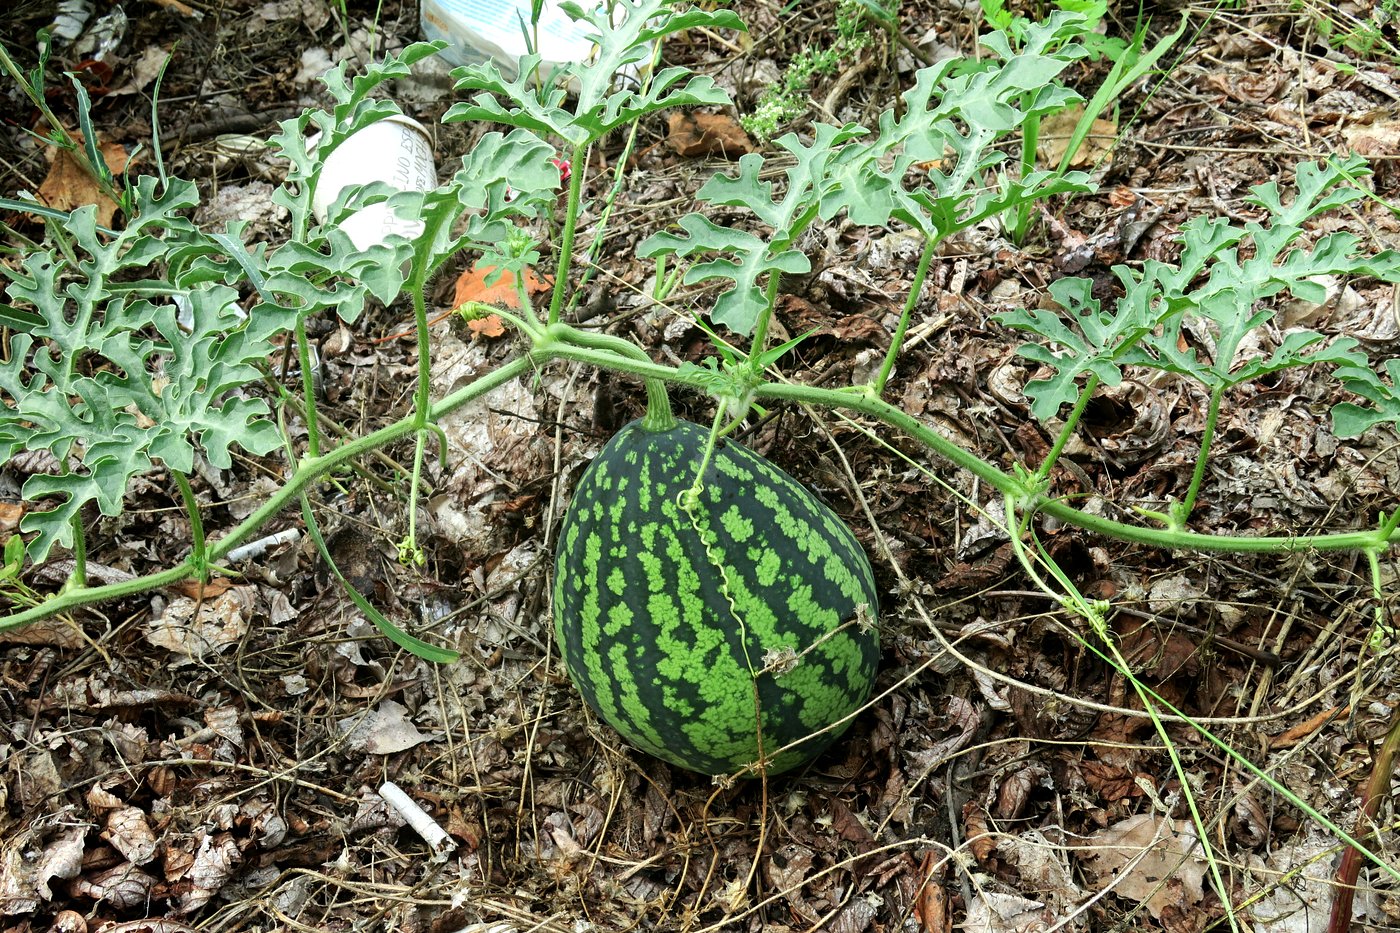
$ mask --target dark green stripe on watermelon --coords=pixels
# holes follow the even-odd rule
[[[646,431],[637,420],[618,433],[584,472],[560,530],[554,596],[557,637],[566,667],[588,704],[635,746],[684,768],[711,774],[734,773],[760,760],[757,708],[762,710],[762,742],[770,775],[796,766],[830,746],[870,695],[878,662],[877,597],[870,563],[851,532],[832,511],[786,473],[736,442],[720,442],[708,466],[698,500],[685,507],[681,496],[693,483],[709,430],[681,420],[670,431]],[[775,758],[773,751],[804,738],[804,743]]]

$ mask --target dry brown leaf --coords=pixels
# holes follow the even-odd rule
[[[206,835],[202,840],[189,871],[189,878],[193,887],[181,897],[179,911],[182,915],[190,913],[207,903],[224,885],[232,876],[234,871],[242,861],[242,855],[231,835],[226,832],[215,835]]]
[[[341,720],[337,727],[344,736],[349,747],[371,754],[384,755],[399,753],[424,742],[437,740],[442,734],[421,732],[409,717],[409,712],[406,707],[392,700],[384,700],[375,711],[366,716],[357,715]]]
[[[487,279],[496,271],[496,267],[479,265],[460,274],[456,283],[452,307],[455,309],[470,301],[496,305],[511,309],[518,309],[520,305],[516,291],[514,274],[508,270],[502,272],[498,278],[487,284]],[[532,298],[548,290],[548,285],[527,267],[524,274],[524,283],[527,294]]]
[[[130,909],[149,903],[152,889],[157,882],[154,877],[129,863],[123,863],[88,878],[77,879],[73,889],[83,896],[105,902],[118,909]]]
[[[26,509],[22,503],[8,503],[0,502],[0,533],[12,533],[17,529]]]
[[[1087,785],[1098,792],[1102,800],[1111,802],[1126,798],[1143,796],[1144,789],[1137,783],[1135,773],[1127,768],[1094,761],[1087,761],[1082,764],[1081,769]]]
[[[997,843],[989,824],[986,812],[978,803],[970,802],[963,807],[963,836],[968,842],[969,848],[979,864],[985,864],[995,852]]]
[[[969,933],[1031,933],[1050,929],[1054,920],[1043,902],[1032,900],[1013,894],[997,892],[988,890],[978,893],[967,907],[965,919],[960,929]]]
[[[100,786],[94,786],[86,793],[84,798],[90,808],[97,813],[102,813],[113,810],[120,809],[124,804],[120,798]]]
[[[945,863],[935,861],[935,853],[929,852],[924,855],[920,870],[920,877],[924,880],[916,898],[914,909],[916,918],[926,933],[949,933],[948,896],[943,884],[946,874]]]
[[[70,211],[89,204],[97,205],[97,224],[110,227],[118,205],[103,194],[98,184],[81,166],[74,154],[68,150],[52,145],[49,149],[50,171],[38,190],[38,198],[42,203],[63,211]],[[113,142],[99,142],[99,150],[113,175],[120,175],[129,163],[125,147]]]
[[[1113,893],[1122,898],[1143,903],[1154,918],[1160,918],[1169,907],[1188,907],[1199,903],[1205,894],[1202,885],[1206,869],[1198,839],[1190,822],[1182,820],[1169,820],[1155,814],[1138,814],[1091,834],[1081,844],[1076,854],[1095,874],[1099,891],[1112,885]]]
[[[240,586],[214,597],[198,600],[180,596],[172,599],[160,617],[149,622],[145,638],[148,643],[194,660],[236,643],[244,637],[256,597],[254,587]]]
[[[185,580],[174,585],[172,589],[184,596],[194,600],[205,599],[210,599],[221,595],[232,587],[233,583],[230,579],[225,577],[215,576],[202,585],[196,580]]]
[[[159,75],[173,53],[159,45],[151,44],[124,70],[125,79],[121,85],[110,90],[107,95],[133,94],[145,90]]]
[[[1037,764],[1020,769],[1005,779],[998,790],[996,809],[997,818],[1005,820],[1015,819],[1023,812],[1032,793],[1047,775],[1046,769]]]
[[[998,855],[1006,864],[1014,867],[1020,890],[1031,892],[1045,901],[1050,913],[1057,917],[1069,917],[1076,906],[1084,901],[1085,893],[1076,882],[1064,847],[1053,843],[1040,830],[1028,829],[1016,835],[1005,834],[998,842]]]
[[[1046,166],[1057,167],[1063,159],[1076,126],[1083,115],[1083,106],[1075,106],[1045,118],[1041,124],[1038,151],[1039,157]],[[1118,132],[1117,124],[1101,118],[1094,121],[1088,133],[1069,162],[1069,167],[1081,169],[1096,167],[1108,168],[1112,160],[1111,154]]]
[[[136,865],[142,865],[154,858],[157,850],[157,840],[144,812],[139,807],[127,806],[115,810],[108,814],[103,837],[130,862]]]
[[[740,125],[731,117],[725,114],[681,111],[671,115],[668,122],[669,133],[665,142],[679,155],[688,158],[718,156],[731,159],[753,152],[756,148]]]
[[[36,864],[31,858],[20,859],[17,877],[7,879],[3,887],[7,896],[23,890],[25,901],[35,903],[29,897],[30,892],[35,893],[45,901],[52,900],[54,895],[50,883],[55,879],[67,880],[77,877],[81,869],[83,856],[86,850],[86,827],[78,826],[67,830],[45,844]],[[29,912],[21,910],[15,911],[13,905],[7,905],[6,912]],[[0,874],[7,875],[11,866],[7,863],[5,872]],[[21,846],[16,846],[14,851],[17,856]],[[12,886],[12,882],[18,882],[18,886]]]
[[[86,919],[82,914],[72,910],[63,910],[55,914],[49,933],[87,933],[88,928]]]
[[[1346,126],[1342,132],[1348,148],[1361,155],[1372,157],[1380,156],[1388,157],[1400,148],[1400,120],[1392,119],[1382,119],[1367,123],[1359,123]]]
[[[19,627],[0,631],[0,642],[12,644],[43,645],[68,649],[81,647],[88,644],[81,631],[73,622],[61,618],[42,620]]]
[[[1335,717],[1345,718],[1349,713],[1350,707],[1340,708],[1335,706],[1324,710],[1305,721],[1291,727],[1269,741],[1268,746],[1270,750],[1292,747],[1310,736],[1320,728]]]

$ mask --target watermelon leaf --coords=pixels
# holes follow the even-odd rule
[[[1400,359],[1392,358],[1385,361],[1387,382],[1366,365],[1347,365],[1339,368],[1336,373],[1347,390],[1369,402],[1369,407],[1349,402],[1340,403],[1332,409],[1333,431],[1339,438],[1357,438],[1375,425],[1386,424],[1400,427]]]
[[[1287,331],[1267,354],[1241,352],[1251,334],[1273,321],[1277,311],[1271,299],[1281,293],[1320,303],[1325,297],[1321,276],[1368,275],[1392,282],[1400,281],[1400,253],[1388,250],[1370,257],[1358,251],[1359,239],[1348,233],[1327,234],[1310,247],[1295,246],[1311,219],[1365,195],[1348,180],[1368,172],[1363,157],[1349,157],[1333,163],[1306,163],[1297,168],[1298,194],[1285,206],[1274,182],[1253,187],[1251,201],[1270,213],[1266,219],[1237,225],[1224,218],[1192,220],[1183,226],[1179,239],[1183,248],[1177,266],[1149,260],[1140,270],[1120,265],[1113,269],[1124,291],[1110,314],[1091,296],[1088,280],[1059,280],[1049,290],[1062,312],[1024,309],[996,316],[1000,323],[1041,336],[1054,349],[1032,345],[1020,348],[1021,355],[1054,369],[1051,378],[1034,380],[1025,388],[1037,417],[1046,418],[1077,398],[1076,378],[1090,372],[1111,386],[1121,378],[1121,365],[1136,365],[1185,376],[1215,392],[1288,368],[1324,363],[1347,367],[1350,373],[1365,367],[1365,357],[1349,337],[1326,344],[1322,335],[1306,331]],[[1356,424],[1352,409],[1345,409],[1348,426]],[[1249,246],[1248,259],[1240,260],[1240,245]],[[1202,332],[1208,345],[1199,347]]]
[[[810,263],[805,255],[793,249],[781,249],[774,253],[769,242],[748,231],[719,226],[700,213],[695,212],[682,216],[679,223],[685,236],[662,231],[649,237],[638,246],[638,255],[649,259],[666,253],[684,257],[706,253],[720,253],[720,257],[692,266],[682,280],[688,285],[716,279],[733,283],[718,296],[712,311],[713,320],[740,334],[750,334],[768,303],[762,290],[757,284],[760,277],[775,272],[802,274],[810,271]]]

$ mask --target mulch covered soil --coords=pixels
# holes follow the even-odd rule
[[[362,930],[445,931],[801,930],[866,931],[1198,930],[1226,923],[1165,747],[1126,679],[1087,647],[1093,636],[1021,574],[997,525],[998,496],[891,431],[793,407],[751,420],[741,440],[798,476],[856,529],[881,583],[883,658],[876,698],[834,748],[802,770],[767,781],[713,782],[630,750],[589,712],[561,669],[548,612],[554,532],[580,468],[646,403],[639,384],[561,364],[505,387],[447,419],[447,466],[429,458],[425,567],[398,564],[411,447],[390,448],[315,493],[334,557],[361,593],[416,634],[461,649],[462,661],[438,667],[394,649],[345,597],[304,538],[278,546],[205,592],[171,589],[0,635],[0,931]],[[1247,188],[1275,178],[1286,190],[1297,162],[1355,149],[1371,159],[1375,194],[1308,232],[1352,231],[1372,250],[1397,246],[1400,73],[1391,59],[1328,44],[1308,3],[1190,8],[1183,42],[1107,114],[1095,194],[1052,203],[1024,247],[988,228],[945,244],[888,396],[951,439],[995,462],[1039,462],[1053,439],[1019,391],[1034,370],[993,314],[1042,303],[1049,282],[1076,273],[1113,295],[1112,263],[1173,258],[1181,224],[1202,214],[1248,220]],[[1400,694],[1392,644],[1367,647],[1374,618],[1367,562],[1359,555],[1246,556],[1164,552],[1048,525],[1046,547],[1088,596],[1112,600],[1111,633],[1143,681],[1349,832]],[[170,171],[200,183],[203,224],[249,219],[254,236],[274,243],[287,234],[268,196],[283,169],[263,145],[278,121],[326,100],[315,78],[329,63],[418,38],[415,6],[302,0],[97,3],[93,20],[120,9],[128,20],[110,51],[58,49],[50,66],[50,105],[76,123],[75,98],[59,69],[79,69],[110,158],[152,171],[151,100],[157,66],[173,51],[159,94],[160,146]],[[1343,442],[1326,416],[1342,391],[1327,374],[1298,368],[1230,396],[1193,528],[1217,533],[1280,534],[1368,528],[1400,489],[1400,446],[1388,428]],[[1165,726],[1200,806],[1241,924],[1291,933],[1326,930],[1340,848],[1334,836],[1177,719]],[[698,144],[704,125],[647,121],[581,308],[666,362],[700,359],[714,351],[696,322],[713,295],[684,288],[663,309],[642,299],[655,266],[634,256],[639,240],[690,209],[693,191],[750,145],[729,114],[706,115],[725,145]],[[792,380],[835,386],[866,378],[886,350],[919,250],[904,233],[832,225],[804,242],[814,273],[786,281],[776,330],[812,334],[782,365]],[[1133,505],[1160,508],[1188,487],[1206,399],[1188,384],[1129,380],[1097,398],[1051,490],[1119,518]],[[314,320],[328,416],[356,435],[399,418],[410,406],[415,353],[408,304],[371,308],[352,325]],[[751,38],[693,33],[668,44],[665,56],[715,76],[747,111],[798,50],[831,41],[834,5],[743,1]],[[113,580],[178,564],[191,535],[170,479],[156,473],[128,491],[128,512],[89,522],[91,576]],[[881,35],[810,89],[811,117],[871,123],[914,78],[910,53]],[[14,87],[4,90],[0,196],[34,193],[68,207],[92,197],[30,133],[38,118]],[[1321,304],[1289,307],[1290,321],[1361,340],[1374,358],[1396,355],[1398,306],[1389,286],[1345,281]],[[213,537],[251,512],[276,480],[276,459],[202,471],[195,481]],[[444,322],[434,328],[438,393],[487,371],[517,349],[511,333]],[[982,21],[975,5],[919,0],[901,6],[902,32],[926,54],[971,53]],[[1382,873],[1362,869],[1352,929],[1400,929],[1400,901]],[[54,2],[29,0],[7,13],[0,37],[22,68],[36,63],[34,32],[55,20]],[[404,108],[431,127],[454,100],[449,83],[429,76],[394,88]],[[448,835],[435,850],[378,793],[387,780],[404,789]],[[13,605],[64,580],[61,553],[1,590]],[[10,462],[0,477],[0,523],[15,531],[26,464]],[[474,142],[460,125],[434,128],[440,170]],[[621,140],[583,169],[590,190],[605,192]],[[11,211],[2,261],[43,227]],[[1107,66],[1083,64],[1066,77],[1090,97]],[[677,392],[678,412],[708,424],[710,400]],[[1392,854],[1394,811],[1384,806],[1372,848]],[[439,280],[431,304],[447,311],[461,267]],[[1136,10],[1123,3],[1109,29],[1131,35]],[[1175,28],[1182,11],[1157,11],[1153,37]],[[1394,600],[1394,555],[1381,568]],[[268,532],[300,527],[288,512]]]

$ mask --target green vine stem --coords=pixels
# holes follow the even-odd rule
[[[1023,501],[1010,494],[1004,498],[1009,525],[1008,533],[1013,551],[1027,574],[1046,595],[1089,623],[1105,647],[1101,648],[1082,636],[1076,636],[1082,645],[1124,675],[1133,687],[1164,744],[1179,780],[1212,876],[1212,881],[1224,904],[1229,890],[1219,872],[1217,861],[1207,839],[1207,830],[1196,804],[1184,766],[1160,716],[1159,708],[1178,718],[1218,748],[1230,758],[1349,846],[1357,859],[1366,858],[1396,880],[1400,880],[1399,870],[1325,817],[1223,740],[1184,713],[1137,678],[1110,633],[1105,615],[1106,604],[1087,600],[1049,554],[1041,548],[1038,554],[1061,590],[1050,587],[1038,573],[1021,539],[1029,528],[1030,515],[1022,507]],[[1225,909],[1232,929],[1238,930],[1232,910]],[[1392,735],[1400,737],[1400,730],[1392,730]]]
[[[645,384],[648,397],[647,411],[643,419],[643,429],[652,432],[667,432],[676,426],[677,421],[671,408],[669,397],[664,383],[658,380],[647,380]]]
[[[564,284],[568,282],[579,214],[583,177],[587,174],[588,144],[579,144],[572,149],[570,157],[570,181],[567,195],[565,219],[560,241],[560,247],[547,323],[553,325],[559,322],[567,289]]]
[[[424,291],[425,285],[416,279],[410,284],[417,342],[417,374],[414,403],[414,415],[415,425],[421,429],[427,424],[431,400],[431,338]]]
[[[650,357],[637,346],[621,338],[601,333],[585,331],[565,325],[560,324],[549,327],[547,339],[565,341],[580,348],[613,351],[652,366]],[[643,420],[643,429],[655,432],[667,431],[675,427],[676,420],[672,411],[664,378],[644,377],[644,383],[648,398],[647,412]]]
[[[306,413],[305,421],[307,433],[307,458],[314,460],[320,456],[319,420],[317,413],[314,373],[308,336],[306,331],[304,315],[299,315],[296,320],[294,334],[301,373],[304,406]]]
[[[1212,389],[1210,397],[1199,451],[1188,489],[1182,501],[1174,505],[1170,513],[1172,530],[1181,531],[1194,508],[1201,487],[1203,483],[1209,452],[1212,446],[1224,393],[1227,387],[1224,383],[1219,383]]]
[[[883,395],[887,382],[894,370],[911,318],[913,310],[922,292],[932,259],[943,237],[927,237],[897,326],[881,368],[872,387],[873,394],[878,397]]]
[[[1400,543],[1400,533],[1394,530],[1387,534],[1376,530],[1297,536],[1247,536],[1215,535],[1132,525],[1084,512],[1057,500],[1043,500],[1037,509],[1059,520],[1111,538],[1168,549],[1198,549],[1219,552],[1252,553],[1288,553],[1303,550],[1354,551]],[[1035,492],[1027,483],[952,443],[901,409],[867,394],[787,383],[764,382],[754,389],[757,398],[813,405],[817,407],[859,412],[871,416],[925,445],[952,464],[971,473],[1004,494],[1009,492],[1028,500]],[[536,353],[705,390],[707,383],[704,373],[691,374],[630,356],[623,358],[586,347],[554,342],[556,332],[551,329],[550,340],[536,347]],[[639,348],[626,344],[642,356],[646,356]]]
[[[198,501],[186,475],[176,469],[170,471],[179,491],[185,511],[190,523],[192,543],[191,554],[189,560],[198,582],[203,585],[208,583],[210,566],[201,512]]]
[[[1030,116],[1022,123],[1022,137],[1020,177],[1025,178],[1035,170],[1040,124],[1040,116]],[[1015,205],[1012,211],[1013,218],[1010,232],[1012,240],[1018,244],[1023,243],[1029,226],[1030,217],[1033,201],[1024,201]],[[1022,100],[1023,107],[1030,102]]]
[[[865,393],[767,381],[754,388],[758,398],[862,413],[912,438],[961,469],[965,469],[1001,493],[1017,496],[1019,502],[1037,501],[1037,511],[1095,534],[1158,548],[1244,553],[1289,553],[1311,549],[1322,552],[1382,550],[1400,541],[1400,529],[1388,524],[1368,531],[1296,536],[1230,536],[1138,526],[1087,513],[1054,499],[1037,500],[1035,490],[1027,483],[955,445],[901,409]],[[435,420],[522,374],[555,360],[568,360],[651,380],[662,394],[667,383],[706,391],[707,373],[685,372],[652,362],[643,350],[620,338],[557,325],[545,329],[531,350],[430,406],[429,418]],[[212,565],[279,513],[307,487],[347,461],[410,435],[416,428],[413,419],[404,419],[315,457],[302,459],[282,487],[226,536],[207,548]],[[0,631],[110,599],[133,595],[189,578],[194,569],[188,564],[135,579],[101,586],[69,588],[43,604],[0,619]]]
[[[1075,405],[1063,425],[1051,449],[1035,474],[1036,481],[1042,484],[1048,481],[1050,474],[1069,440],[1073,435],[1092,396],[1100,383],[1097,374],[1089,373]]]
[[[568,302],[568,313],[572,315],[597,267],[596,262],[605,242],[604,232],[609,222],[616,201],[626,183],[626,173],[639,133],[641,120],[632,121],[622,149],[614,159],[613,184],[605,199],[597,220],[591,229],[593,238],[585,258],[585,266]],[[638,93],[644,96],[651,88],[662,53],[662,44],[655,42],[649,67],[645,70],[645,77]],[[572,180],[577,171],[585,170],[587,165],[576,167],[570,162],[570,192],[572,196]]]
[[[1106,614],[1108,603],[1088,601],[1058,564],[1035,539],[1030,525],[1032,514],[1013,496],[1005,496],[1006,515],[1012,526],[1009,535],[1010,544],[1021,566],[1044,593],[1090,624],[1099,641],[1103,644],[1114,668],[1122,673],[1132,686],[1163,743],[1177,778],[1211,876],[1213,886],[1223,905],[1231,930],[1239,933],[1229,894],[1230,889],[1224,882],[1214,850],[1208,840],[1208,829],[1199,808],[1177,748],[1159,714],[1151,693],[1132,672],[1132,667],[1120,650],[1109,626]],[[1039,575],[1022,539],[1027,533],[1035,540],[1038,556],[1058,585],[1058,589],[1052,588]]]
[[[8,54],[4,45],[0,43],[0,67],[5,70],[51,127],[50,140],[65,148],[90,179],[96,183],[104,196],[125,208],[126,204],[123,192],[117,188],[110,172],[104,164],[99,164],[91,157],[96,150],[89,145],[73,145],[71,133],[50,106],[43,87],[43,66],[48,63],[48,52],[43,53],[39,67],[34,74],[38,81],[38,86],[28,78]],[[77,88],[83,113],[82,120],[87,120],[87,96],[80,84]]]
[[[759,361],[762,356],[769,326],[775,308],[781,281],[781,273],[775,270],[769,273],[764,295],[765,305],[759,315],[753,332],[748,359],[750,371],[757,380],[761,375],[761,367]]]
[[[72,551],[73,555],[74,566],[66,585],[70,588],[82,588],[87,586],[86,563],[86,534],[80,514],[75,514],[70,521],[74,534]]]
[[[1379,651],[1386,642],[1393,639],[1396,631],[1394,626],[1389,620],[1388,600],[1380,564],[1380,559],[1383,547],[1372,547],[1365,550],[1372,586],[1372,596],[1375,604],[1374,611],[1374,624],[1368,641],[1372,648]],[[1388,540],[1400,524],[1400,508],[1396,508],[1389,516],[1382,512],[1379,517],[1378,537],[1383,540]]]
[[[415,273],[409,285],[411,293],[417,340],[417,373],[415,390],[413,422],[415,430],[415,444],[408,497],[408,525],[406,535],[399,547],[400,562],[422,565],[426,559],[416,540],[417,509],[431,404],[431,339],[423,278],[426,264],[419,263],[414,266]]]
[[[680,506],[691,517],[692,523],[696,523],[695,510],[704,487],[703,479],[712,459],[725,415],[724,405],[717,408],[713,422],[692,483],[687,489],[680,493]],[[723,576],[725,572],[723,561],[714,561],[715,566]],[[750,674],[756,676],[751,663],[747,657],[747,648],[745,639],[745,648],[746,662],[749,666]],[[697,534],[703,542],[705,537],[697,522],[696,527]],[[738,619],[738,614],[730,598],[732,614]]]
[[[412,419],[405,419],[344,444],[317,458],[302,458],[281,488],[226,536],[208,546],[208,557],[212,566],[273,518],[322,477],[353,459],[410,435],[415,429]],[[0,619],[0,631],[108,600],[139,594],[152,589],[173,585],[192,576],[194,568],[188,563],[149,575],[102,586],[69,588],[40,605]],[[430,416],[436,420],[547,361],[545,354],[529,354],[520,356],[447,396],[431,408]]]

